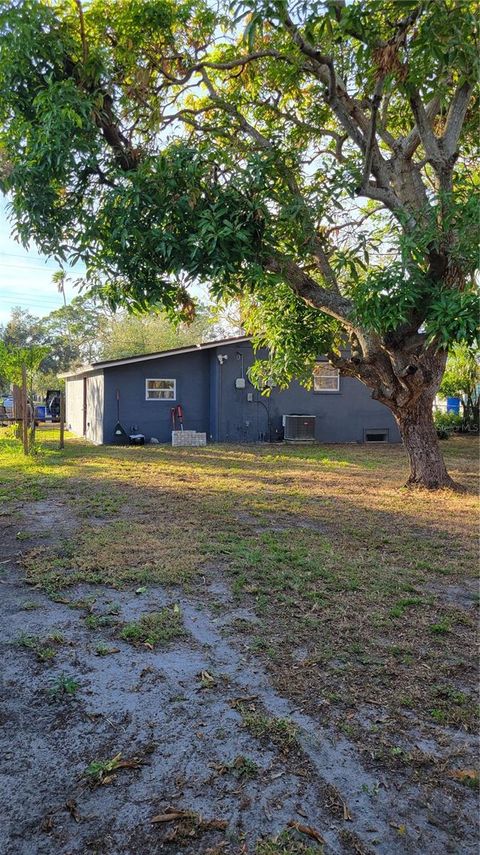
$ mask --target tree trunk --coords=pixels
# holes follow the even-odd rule
[[[410,461],[410,475],[407,482],[407,486],[419,486],[429,489],[449,488],[459,489],[447,472],[441,451],[433,419],[433,399],[430,394],[422,394],[413,405],[406,408],[397,415],[397,420],[402,438]]]

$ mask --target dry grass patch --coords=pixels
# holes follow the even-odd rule
[[[0,480],[17,499],[33,501],[39,496],[33,487],[65,497],[72,517],[80,517],[80,531],[57,547],[39,547],[24,554],[27,580],[53,590],[79,582],[102,582],[113,586],[178,583],[192,585],[200,572],[209,580],[209,565],[224,568],[239,602],[248,604],[261,619],[249,646],[268,653],[274,684],[316,713],[321,698],[323,714],[365,742],[371,752],[390,756],[392,734],[409,733],[413,723],[430,731],[440,724],[471,730],[476,726],[475,598],[472,585],[476,574],[478,505],[475,493],[478,443],[470,437],[455,437],[442,445],[452,475],[467,486],[467,493],[408,491],[400,487],[408,475],[402,447],[324,446],[301,448],[278,446],[210,446],[200,449],[90,447],[69,441],[65,453],[50,451],[27,462],[9,448],[0,454]],[[373,704],[383,708],[380,724],[365,723],[362,710]]]
[[[186,584],[200,569],[204,560],[187,520],[184,524],[159,521],[158,522],[117,520],[98,527],[86,526],[75,536],[53,547],[38,547],[25,553],[22,559],[28,583],[40,585],[51,593],[79,583],[106,584],[118,589],[127,584]]]

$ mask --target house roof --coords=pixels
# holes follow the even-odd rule
[[[181,347],[168,350],[155,352],[117,359],[105,360],[92,363],[81,367],[75,370],[62,373],[59,376],[66,379],[83,376],[97,371],[114,367],[160,358],[187,353],[191,353],[227,345],[249,341],[250,336],[237,336],[196,345]]]

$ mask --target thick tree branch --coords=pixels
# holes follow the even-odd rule
[[[273,253],[264,260],[265,269],[281,275],[299,297],[309,305],[320,310],[342,322],[343,326],[354,327],[348,319],[352,308],[351,302],[339,294],[323,288],[289,257],[277,253]]]
[[[403,156],[408,159],[411,158],[421,141],[418,125],[415,125],[411,132],[408,135],[401,143],[401,148]],[[431,124],[440,110],[441,104],[441,99],[439,94],[435,94],[434,96],[426,106],[424,111],[427,122],[431,125]]]
[[[416,123],[420,139],[429,160],[436,171],[441,170],[445,163],[445,158],[440,148],[439,141],[432,130],[432,126],[420,96],[417,90],[412,90],[409,97],[409,101]]]
[[[321,240],[319,237],[315,237],[312,246],[312,250],[319,269],[326,283],[340,296],[340,292],[336,276],[330,264],[327,253]]]
[[[402,202],[394,191],[389,188],[383,188],[370,181],[365,184],[359,189],[358,194],[382,203],[387,208],[397,217],[401,216],[402,222],[406,228],[411,228],[415,226],[415,219],[413,214]]]
[[[336,75],[332,57],[321,52],[307,41],[287,13],[284,18],[283,22],[286,28],[290,33],[294,42],[300,49],[303,54],[313,60],[326,71],[325,80],[328,86],[329,96],[329,100],[332,101],[335,95],[337,84]]]
[[[471,84],[464,82],[456,91],[451,102],[447,117],[445,131],[440,142],[445,155],[448,159],[452,158],[455,154],[473,89]]]
[[[363,174],[362,185],[368,182],[372,167],[373,150],[375,142],[377,117],[381,102],[384,76],[377,81],[374,92],[372,102],[370,125],[367,141]]]
[[[95,112],[95,120],[97,125],[101,130],[105,140],[113,151],[118,164],[123,170],[128,171],[136,169],[140,159],[140,153],[133,149],[128,140],[118,126],[118,123],[114,115],[113,106],[113,101],[110,95],[104,92],[103,99],[103,107]]]

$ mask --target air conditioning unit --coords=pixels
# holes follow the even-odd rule
[[[310,443],[315,441],[315,425],[316,417],[311,415],[291,414],[285,414],[282,419],[284,430],[284,438],[286,442]]]

